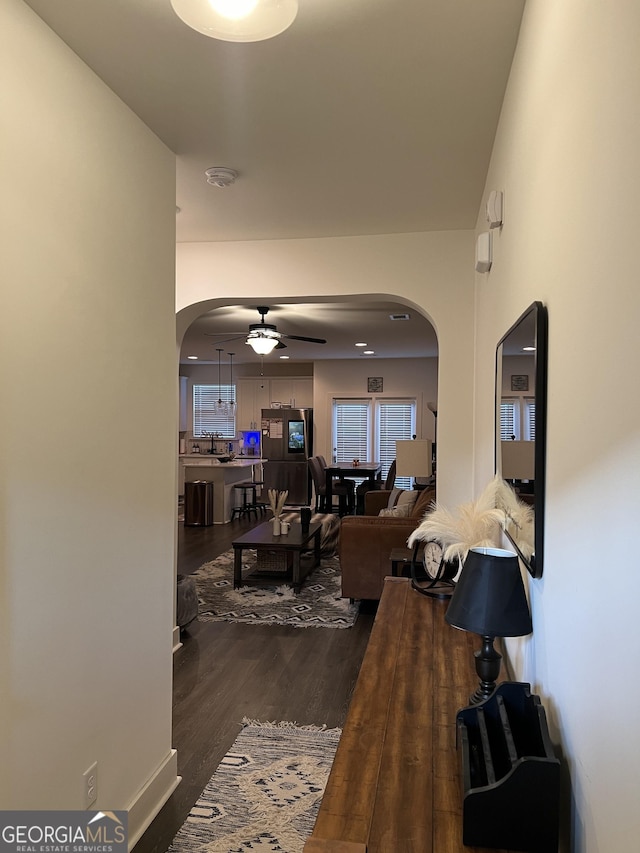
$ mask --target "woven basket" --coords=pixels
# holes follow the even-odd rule
[[[268,572],[280,572],[285,573],[291,569],[293,564],[293,556],[292,552],[275,549],[260,549],[257,551],[256,568],[257,571]]]

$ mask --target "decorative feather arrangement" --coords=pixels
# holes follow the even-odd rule
[[[520,500],[515,492],[500,476],[496,476],[494,480],[495,486],[495,506],[504,513],[504,529],[517,543],[520,550],[525,558],[531,557],[534,552],[534,509]]]
[[[442,545],[444,552],[444,559],[448,561],[459,560],[462,564],[470,549],[476,547],[496,547],[505,514],[495,506],[493,490],[485,490],[476,501],[459,506],[455,513],[436,502],[432,511],[426,514],[422,522],[410,536],[408,542],[410,547],[418,540],[436,540]]]
[[[268,492],[270,507],[275,518],[279,518],[282,513],[288,495],[288,491],[278,491],[274,489],[269,489]]]
[[[463,563],[469,550],[476,547],[500,547],[501,530],[505,530],[513,536],[524,556],[529,557],[533,552],[533,509],[520,501],[514,491],[500,476],[496,475],[475,501],[461,505],[453,512],[437,502],[432,504],[432,510],[425,515],[423,520],[407,540],[410,548],[417,540],[435,540],[443,546],[445,560],[450,561],[457,559]]]

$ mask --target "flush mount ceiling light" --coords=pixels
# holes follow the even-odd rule
[[[225,188],[232,185],[238,176],[238,172],[230,168],[214,166],[208,169],[205,172],[207,183],[218,188]]]
[[[298,0],[171,0],[171,4],[178,17],[191,28],[209,37],[227,41],[242,42],[253,42],[272,38],[287,29],[295,19],[298,8]]]

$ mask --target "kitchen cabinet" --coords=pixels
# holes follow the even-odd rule
[[[261,411],[265,408],[270,408],[272,402],[279,402],[286,406],[292,405],[296,407],[313,407],[313,379],[309,377],[292,377],[288,378],[260,378],[256,379],[248,378],[241,378],[236,381],[237,407],[236,425],[238,430],[260,429],[261,423]]]
[[[290,405],[294,407],[301,408],[313,407],[313,378],[293,377],[291,378],[280,378],[271,380],[271,402],[277,401],[286,406]]]
[[[268,408],[270,404],[270,380],[261,378],[257,379],[238,379],[236,385],[237,403],[236,430],[260,429],[260,425],[262,408]]]

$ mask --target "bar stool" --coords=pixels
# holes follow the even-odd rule
[[[257,484],[249,481],[246,481],[234,484],[234,505],[231,516],[232,521],[236,516],[241,517],[246,515],[250,517],[253,512],[257,521],[257,508],[256,494]],[[240,493],[240,503],[238,504],[236,497]]]
[[[267,503],[262,496],[254,498],[254,505],[261,515],[265,515],[267,511]],[[257,487],[260,487],[260,491],[262,492],[262,488],[264,485],[264,481],[258,480],[254,480],[253,483],[256,487],[256,496],[257,494]]]

